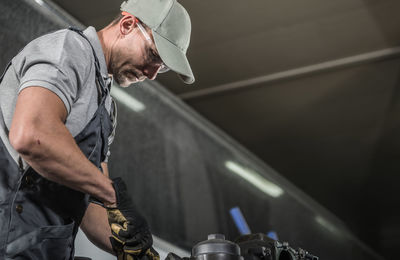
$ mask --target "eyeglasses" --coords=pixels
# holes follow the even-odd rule
[[[152,61],[160,63],[160,67],[159,68],[158,73],[164,73],[168,71],[169,71],[169,69],[161,59],[159,55],[152,49],[151,48]],[[136,25],[142,33],[146,40],[149,41],[150,44],[154,43],[153,42],[150,36],[145,29],[140,23],[137,19]]]

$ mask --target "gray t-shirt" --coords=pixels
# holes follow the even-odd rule
[[[12,59],[12,64],[6,72],[0,86],[0,137],[10,153],[17,163],[20,159],[18,154],[11,146],[8,139],[8,132],[10,128],[18,94],[24,89],[31,86],[40,86],[53,92],[63,101],[68,113],[66,121],[66,127],[74,137],[80,133],[93,116],[98,107],[98,89],[95,79],[95,69],[93,52],[87,40],[72,30],[64,29],[40,37],[27,44],[23,50]],[[88,27],[84,32],[92,45],[99,60],[101,73],[107,84],[111,84],[112,78],[108,76],[104,55],[96,31],[93,27]],[[107,95],[106,102],[106,108],[114,120],[114,128],[116,124],[115,111],[111,97]],[[113,138],[111,135],[109,142],[110,144]]]

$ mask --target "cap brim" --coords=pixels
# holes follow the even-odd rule
[[[169,41],[157,33],[156,31],[152,30],[153,36],[157,50],[163,62],[172,70],[176,72],[179,76],[186,84],[190,84],[194,83],[195,79],[193,74],[189,63],[185,54],[177,47]]]

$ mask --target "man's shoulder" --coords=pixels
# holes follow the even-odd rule
[[[53,48],[66,49],[72,52],[86,51],[91,49],[89,42],[83,37],[76,32],[72,30],[68,29],[63,29],[48,33],[35,39],[28,44],[27,47],[30,45],[36,46],[53,47]],[[51,51],[56,50],[54,49],[50,49]]]
[[[93,60],[90,43],[78,33],[68,29],[60,30],[48,33],[37,38],[28,43],[21,51],[21,52],[14,57],[12,62],[17,70],[18,71],[23,67],[32,65],[40,62],[49,64],[70,65],[75,65],[86,68]]]

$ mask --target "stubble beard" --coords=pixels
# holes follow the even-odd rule
[[[136,82],[137,80],[138,79],[133,80],[133,81],[127,77],[126,73],[127,73],[122,67],[124,66],[118,66],[118,60],[122,60],[120,58],[120,54],[118,53],[113,57],[111,57],[110,62],[110,70],[116,83],[122,87],[127,87]]]

